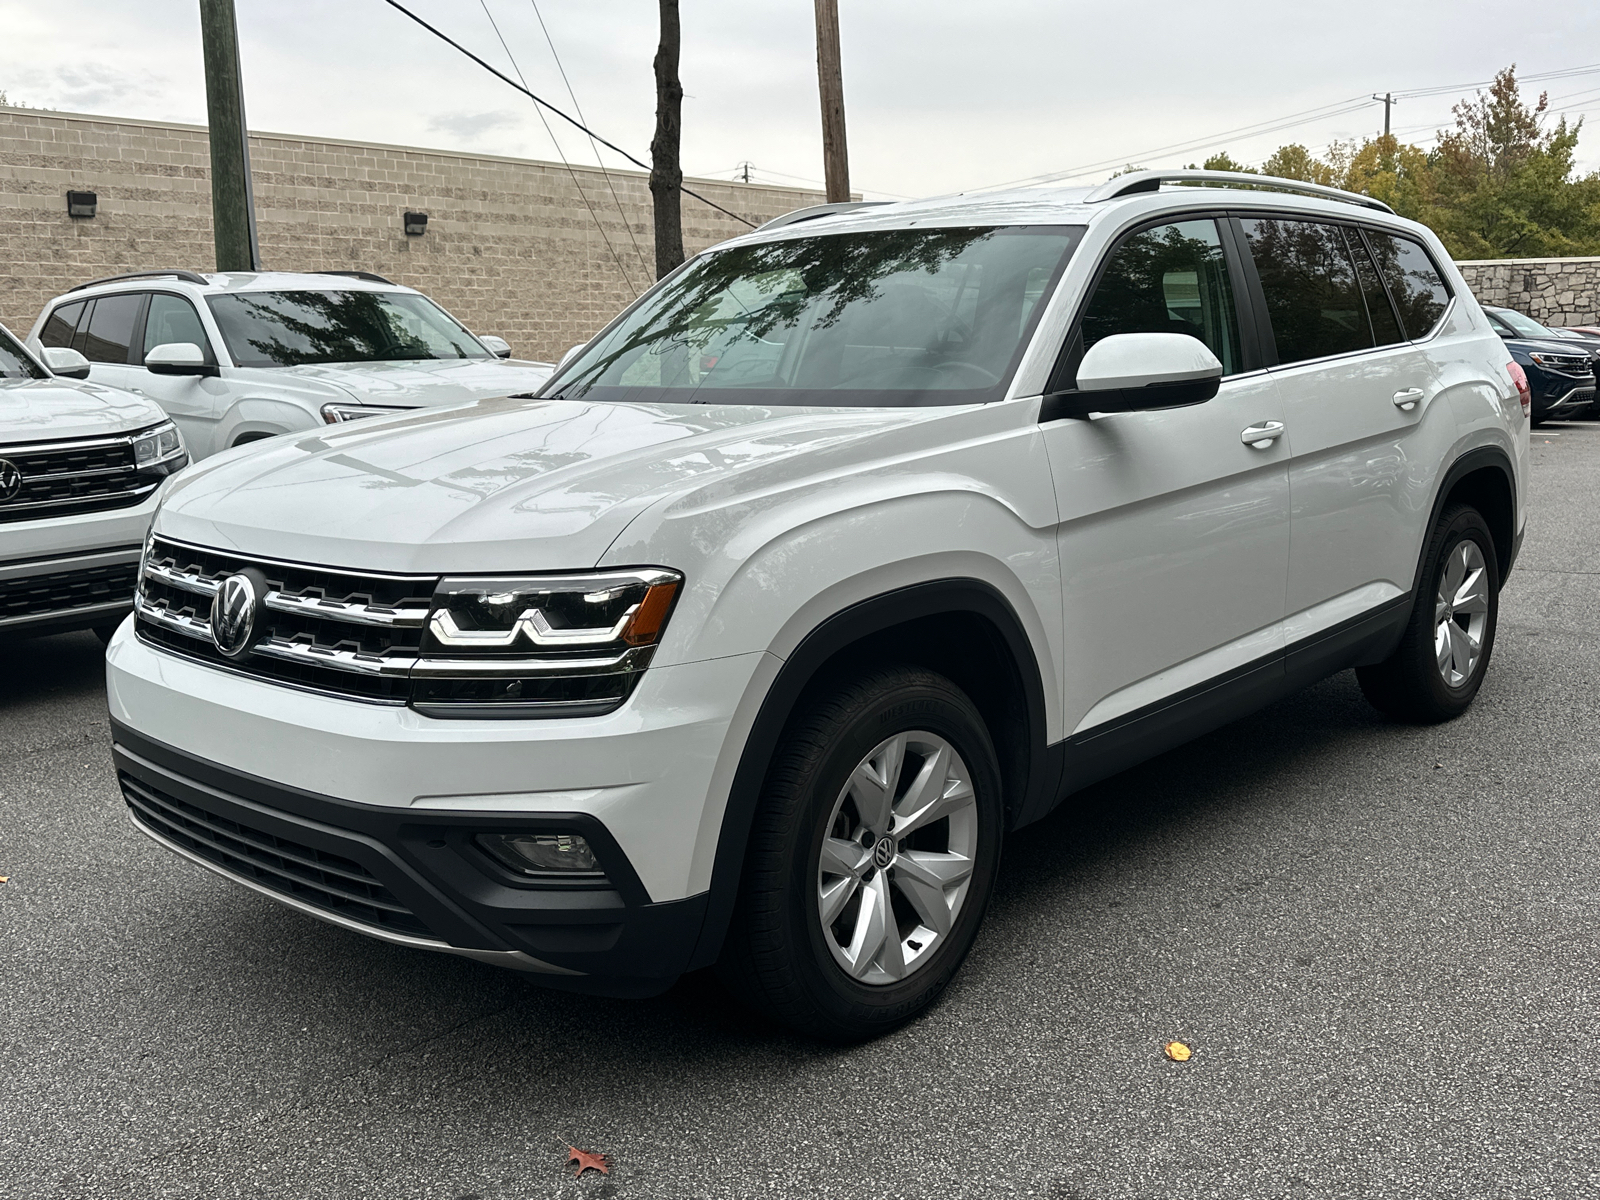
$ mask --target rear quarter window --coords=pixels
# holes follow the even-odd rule
[[[45,347],[60,348],[71,348],[73,337],[83,313],[86,301],[78,301],[73,303],[62,305],[52,311],[40,333],[40,341]]]
[[[1408,237],[1369,227],[1366,231],[1379,270],[1393,299],[1406,335],[1410,340],[1425,337],[1436,328],[1450,302],[1451,294],[1441,272],[1426,249],[1418,242]]]

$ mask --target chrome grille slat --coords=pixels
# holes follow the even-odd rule
[[[0,458],[12,463],[22,475],[20,489],[9,499],[0,501],[0,523],[25,520],[44,515],[67,515],[129,507],[139,503],[154,493],[161,480],[140,474],[133,451],[134,434],[34,443],[12,443],[0,446]]]
[[[327,600],[323,598],[272,591],[267,594],[264,601],[267,607],[287,612],[296,612],[355,624],[382,627],[424,627],[429,611],[427,607],[396,609],[363,604]]]

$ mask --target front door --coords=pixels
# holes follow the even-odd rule
[[[207,364],[216,365],[217,357],[198,314],[189,299],[172,293],[152,292],[140,342],[133,360],[140,364],[138,386],[178,423],[193,458],[202,458],[225,447],[217,444],[217,429],[228,406],[228,385],[217,376],[177,376],[153,374],[142,366],[145,353],[159,345],[174,343],[194,343],[204,352]]]
[[[1228,230],[1210,217],[1177,220],[1127,235],[1114,247],[1069,343],[1066,371],[1096,339],[1122,332],[1183,332],[1203,340],[1224,364],[1225,377],[1215,399],[1191,407],[1057,420],[1042,426],[1059,498],[1059,540],[1065,609],[1064,714],[1068,733],[1081,740],[1098,737],[1228,678],[1281,676],[1282,629],[1289,548],[1288,451],[1276,383],[1259,365],[1254,337],[1242,338],[1236,299],[1244,286]]]

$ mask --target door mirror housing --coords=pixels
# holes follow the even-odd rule
[[[563,355],[556,366],[558,370],[565,365],[580,352],[584,349],[587,343],[580,343],[569,348]]]
[[[186,342],[176,343],[164,343],[153,348],[145,354],[144,365],[152,374],[180,376],[207,376],[220,374],[216,366],[206,363],[204,352],[197,344]]]
[[[91,365],[84,355],[76,350],[64,347],[47,347],[42,350],[41,354],[44,364],[54,375],[77,379],[89,379]]]
[[[1157,410],[1207,402],[1217,394],[1224,368],[1213,352],[1197,338],[1186,334],[1156,332],[1109,335],[1094,344],[1085,354],[1077,370],[1076,389],[1048,397],[1040,420],[1102,412]]]
[[[504,339],[493,335],[480,336],[479,340],[497,359],[509,359],[512,353],[510,344]]]

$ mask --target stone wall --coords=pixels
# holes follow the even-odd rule
[[[1571,258],[1482,260],[1457,262],[1457,266],[1481,303],[1515,309],[1549,326],[1600,324],[1600,257],[1575,257]]]
[[[268,270],[365,269],[427,292],[476,332],[507,337],[518,357],[553,358],[590,336],[654,279],[652,219],[647,175],[534,161],[262,133],[249,138],[261,257]],[[0,107],[0,322],[23,337],[46,301],[72,285],[119,272],[162,267],[213,270],[208,139],[204,127]],[[689,181],[696,191],[756,223],[824,199],[814,191],[714,181]],[[685,195],[682,230],[689,254],[743,231],[747,227]],[[69,218],[64,194],[70,189],[97,192],[99,210],[93,219]],[[427,232],[419,237],[403,234],[402,212],[427,212]]]

